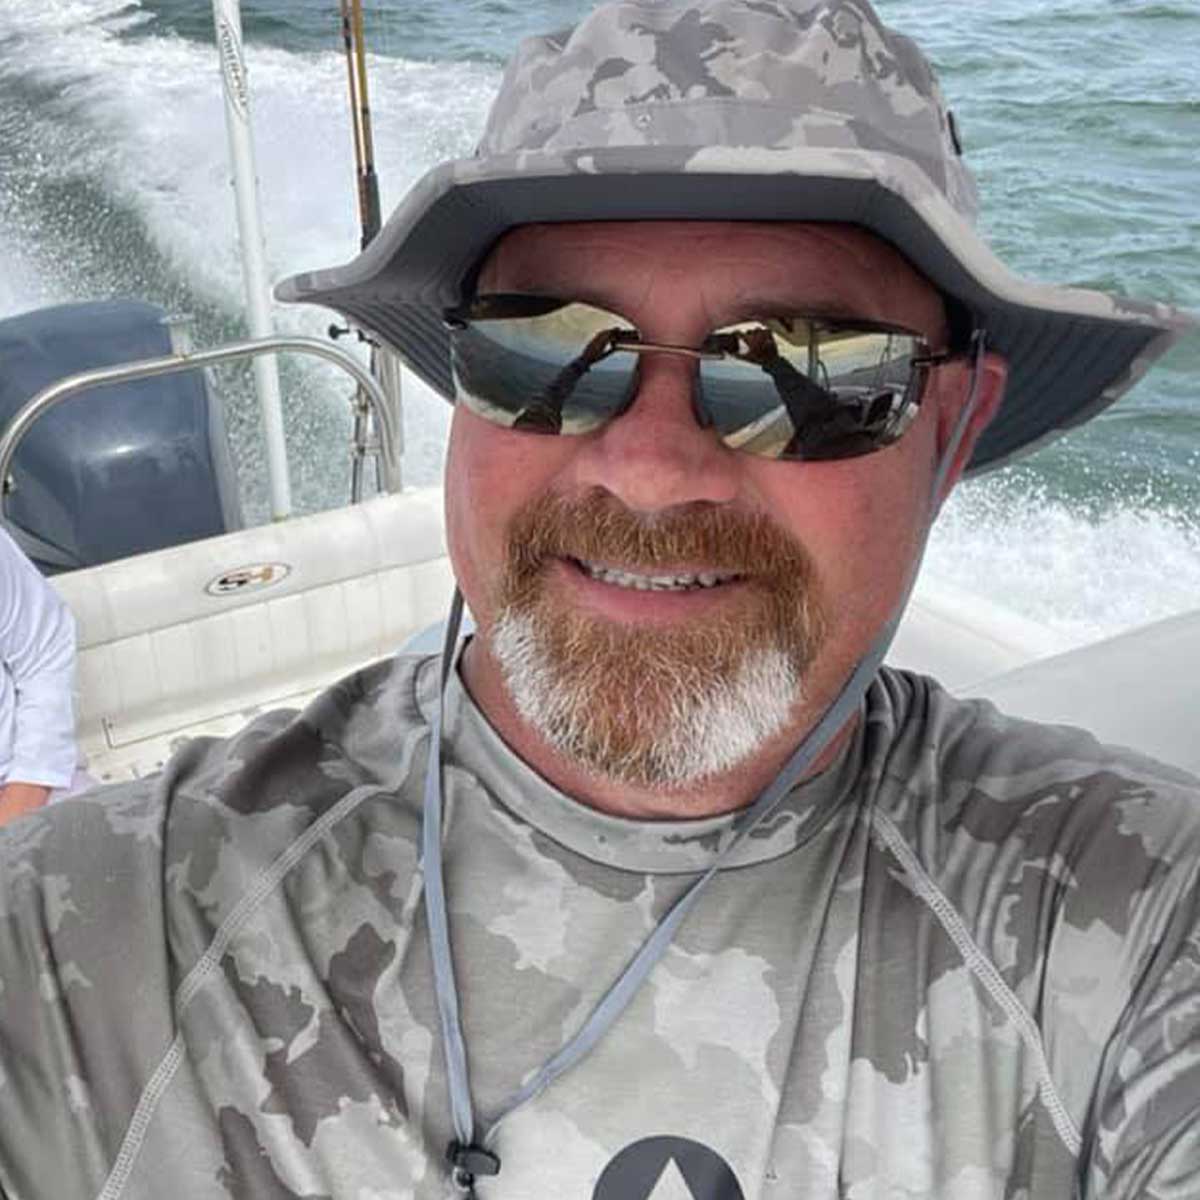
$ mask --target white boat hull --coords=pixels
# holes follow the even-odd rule
[[[258,712],[277,707],[299,707],[324,686],[364,663],[390,654],[413,632],[441,618],[450,598],[452,579],[443,541],[440,490],[412,490],[314,515],[175,547],[52,578],[77,618],[79,649],[78,735],[92,776],[103,781],[140,776],[159,769],[182,738],[230,734]],[[220,579],[230,591],[212,587]]]

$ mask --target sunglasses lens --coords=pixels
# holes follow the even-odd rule
[[[700,347],[698,395],[702,417],[728,447],[769,458],[829,460],[864,455],[892,444],[911,426],[919,401],[914,357],[924,352],[923,343],[913,334],[861,324],[789,316],[750,321],[718,330]],[[593,306],[536,296],[483,296],[451,323],[451,358],[457,401],[491,422],[509,428],[548,433],[581,434],[596,430],[623,412],[632,398],[639,359],[637,332],[624,318]]]
[[[723,358],[703,361],[700,373],[701,404],[710,422],[727,446],[766,457],[807,460],[831,460],[858,456],[892,445],[910,426],[917,410],[914,357],[922,351],[919,338],[906,333],[792,317],[767,319],[720,330],[708,340],[726,352]]]
[[[625,355],[609,356],[608,349],[614,337],[633,334],[632,326],[625,319],[587,304],[539,301],[532,297],[486,297],[475,306],[483,315],[469,315],[462,328],[452,329],[451,358],[457,401],[497,425],[536,432],[578,434],[594,431],[622,411],[628,402],[636,361]],[[519,316],[522,300],[544,310]]]

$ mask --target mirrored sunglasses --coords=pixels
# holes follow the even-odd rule
[[[641,354],[683,354],[696,362],[695,407],[700,424],[713,429],[726,447],[768,458],[792,460],[838,460],[872,453],[895,443],[911,426],[919,409],[926,369],[953,356],[949,353],[932,354],[919,334],[866,320],[834,319],[800,313],[753,318],[716,329],[696,348],[648,342],[624,317],[586,303],[528,295],[481,295],[467,306],[446,313],[456,400],[486,420],[507,428],[547,434],[579,435],[593,432],[622,414],[634,400]]]

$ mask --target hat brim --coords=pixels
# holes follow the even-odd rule
[[[1128,390],[1183,332],[1198,327],[1196,319],[1166,305],[1141,303],[1100,292],[1031,282],[1012,274],[915,165],[894,155],[856,150],[679,149],[645,145],[562,153],[532,152],[444,163],[421,179],[368,248],[345,266],[295,275],[277,285],[278,299],[327,305],[383,339],[436,391],[453,398],[444,311],[461,302],[483,257],[502,233],[528,223],[600,220],[723,220],[844,222],[863,227],[896,247],[942,293],[960,303],[987,333],[988,345],[1008,359],[1009,379],[1003,404],[976,446],[967,474],[999,467],[1092,417]]]

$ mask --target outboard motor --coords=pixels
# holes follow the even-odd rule
[[[198,370],[89,389],[66,399],[35,422],[16,449],[11,474],[15,486],[4,507],[9,530],[43,573],[55,574],[242,528],[243,523],[221,402],[210,388],[204,371]],[[46,386],[80,371],[172,354],[171,333],[162,308],[142,302],[118,300],[60,305],[0,321],[0,429],[8,424],[21,406]]]

